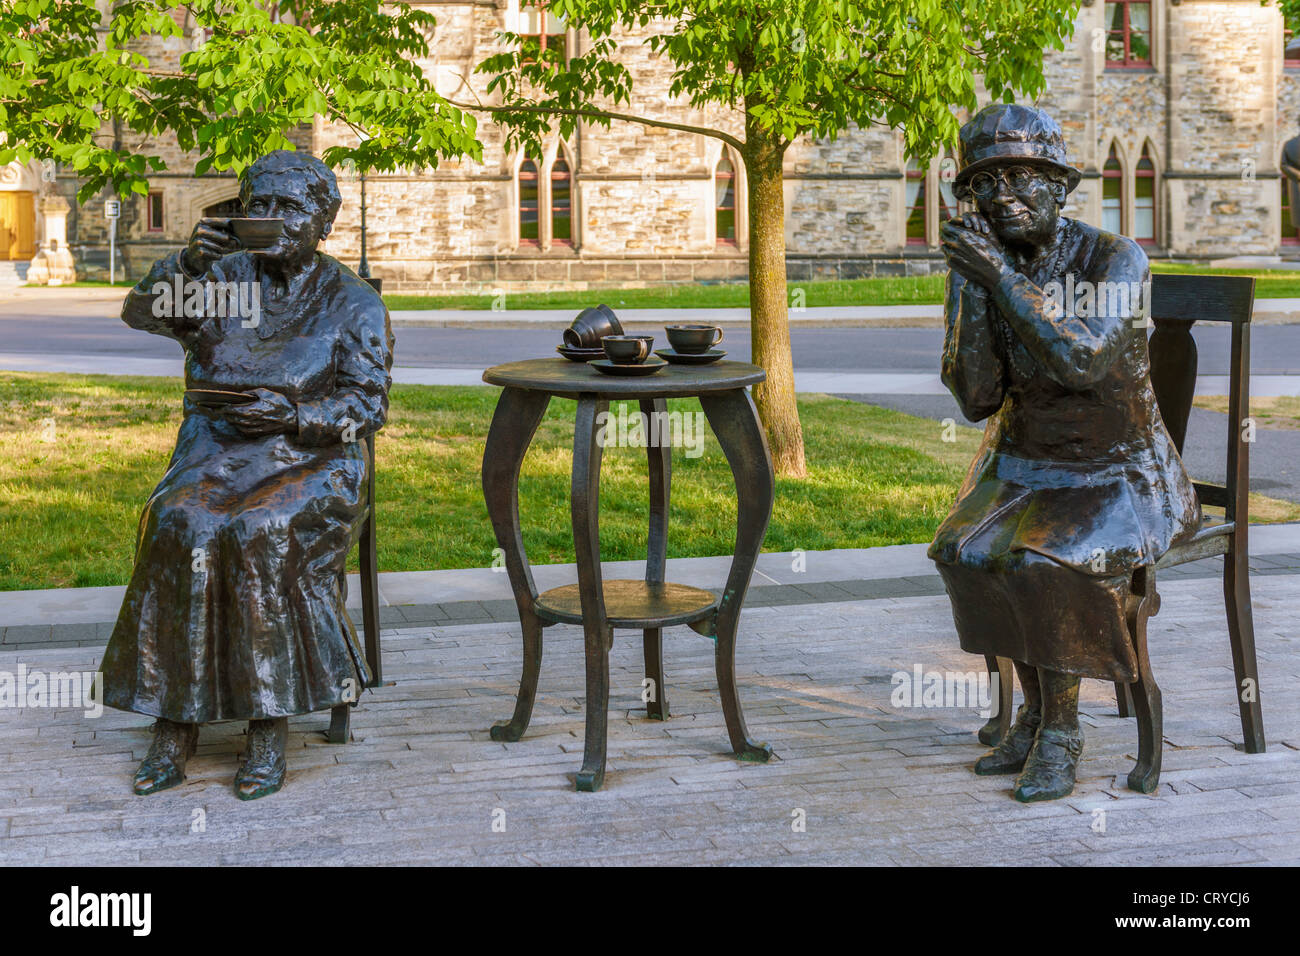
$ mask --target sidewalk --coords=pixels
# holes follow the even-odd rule
[[[943,587],[924,543],[873,548],[760,554],[746,606],[795,604],[821,601],[944,594]],[[511,588],[503,568],[381,573],[379,579],[382,624],[465,622],[475,620],[514,621],[517,616]],[[0,591],[0,646],[96,646],[106,642],[126,591],[124,586]],[[1300,523],[1251,526],[1251,570],[1255,574],[1300,573]],[[730,567],[731,556],[670,559],[667,564],[668,580],[723,583]],[[534,579],[539,592],[577,579],[573,564],[532,565]],[[1219,575],[1221,564],[1218,558],[1191,563],[1162,573],[1162,579]],[[644,561],[602,562],[604,579],[644,577]],[[359,578],[350,574],[348,608],[360,608]]]
[[[1053,803],[1022,805],[1011,798],[1009,777],[975,777],[969,766],[984,749],[974,737],[983,720],[973,708],[897,707],[891,695],[901,673],[980,671],[983,662],[959,651],[947,598],[933,588],[921,545],[853,552],[809,553],[803,574],[791,569],[789,556],[767,555],[741,622],[736,672],[751,733],[777,754],[768,765],[741,764],[730,757],[717,695],[712,643],[681,626],[664,630],[670,721],[648,721],[641,702],[642,653],[636,632],[617,631],[612,653],[608,775],[597,795],[573,792],[583,746],[583,638],[577,626],[548,627],[538,699],[529,732],[517,744],[491,742],[487,728],[511,714],[519,673],[519,623],[496,606],[505,578],[486,570],[386,576],[385,676],[396,683],[367,693],[353,715],[354,741],[342,747],[324,743],[325,714],[291,720],[288,784],[282,793],[250,804],[237,801],[230,788],[245,730],[238,722],[206,726],[184,786],[146,799],[130,794],[130,776],[149,745],[149,718],[109,710],[95,720],[74,709],[0,710],[0,864],[624,864],[1054,864],[1300,864],[1300,705],[1289,690],[1300,674],[1295,624],[1300,607],[1300,553],[1261,560],[1252,581],[1268,753],[1241,754],[1227,636],[1216,567],[1161,575],[1162,611],[1150,624],[1151,656],[1164,696],[1164,774],[1157,794],[1140,796],[1123,785],[1136,751],[1135,721],[1117,718],[1112,686],[1085,680],[1079,704],[1087,741],[1075,795]],[[95,669],[101,649],[32,643],[0,645],[0,671]],[[673,563],[669,577],[720,581],[720,559]],[[1294,548],[1299,526],[1255,528],[1261,548]],[[416,607],[443,607],[448,621],[398,621]],[[798,606],[761,606],[767,588],[803,596]],[[475,603],[486,618],[451,620],[450,610]],[[537,569],[541,588],[563,575],[564,568]]]

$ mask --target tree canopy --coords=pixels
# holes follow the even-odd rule
[[[634,78],[617,53],[626,31],[637,31],[651,50],[672,64],[670,93],[696,107],[722,106],[745,112],[760,130],[782,147],[803,135],[831,139],[850,126],[882,125],[902,129],[908,154],[925,161],[944,143],[955,143],[958,125],[952,107],[976,108],[977,76],[994,99],[1035,98],[1044,90],[1043,55],[1046,49],[1061,49],[1072,31],[1080,0],[799,0],[549,0],[545,8],[583,31],[583,51],[567,57],[561,48],[534,49],[521,34],[503,34],[512,48],[485,59],[477,69],[491,76],[488,91],[500,95],[501,119],[510,124],[513,143],[533,142],[558,121],[560,134],[567,137],[582,119],[606,125],[613,119],[647,120],[655,116],[619,114],[617,107],[631,102]],[[719,137],[739,148],[742,141],[719,129],[660,123]]]
[[[0,148],[0,163],[52,159],[84,179],[77,198],[83,202],[108,186],[122,196],[147,192],[147,173],[167,168],[163,157],[147,147],[154,139],[171,133],[182,149],[199,153],[195,172],[241,170],[266,151],[292,146],[286,134],[319,116],[363,134],[359,146],[327,149],[323,158],[333,166],[350,160],[360,171],[436,167],[441,158],[482,155],[474,120],[439,96],[417,60],[428,57],[435,18],[404,3],[382,4],[373,0],[121,0],[104,9],[93,0],[5,0],[0,6],[0,123],[8,138]],[[131,131],[147,145],[142,150],[125,147],[114,129]],[[192,29],[188,37],[176,21],[178,7],[188,10]]]

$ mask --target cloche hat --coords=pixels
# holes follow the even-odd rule
[[[1067,176],[1067,193],[1077,187],[1081,178],[1081,171],[1067,163],[1063,132],[1057,122],[1045,112],[1036,108],[1014,104],[993,104],[983,109],[962,127],[959,133],[959,152],[961,167],[954,180],[954,191],[958,199],[970,199],[969,180],[973,174],[988,167],[1013,161],[1031,165],[1047,165],[1061,170]]]

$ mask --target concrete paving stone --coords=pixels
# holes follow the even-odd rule
[[[1266,859],[1261,852],[1244,846],[1233,840],[1192,841],[1173,843],[1161,843],[1112,851],[1086,849],[1080,852],[1051,852],[1051,858],[1063,866],[1196,866],[1200,867],[1232,865],[1249,862],[1258,862]]]
[[[38,643],[45,643],[51,640],[52,627],[48,625],[16,625],[4,627],[0,644],[7,645],[14,645]]]
[[[95,642],[99,625],[92,623],[72,623],[52,625],[49,639],[51,644],[75,644],[79,642]]]
[[[709,642],[680,627],[666,634],[672,720],[646,721],[638,693],[643,664],[637,637],[619,632],[611,658],[609,773],[601,794],[573,792],[584,730],[582,633],[569,625],[548,629],[542,688],[528,737],[508,746],[488,740],[487,728],[510,713],[518,682],[519,628],[486,621],[468,624],[405,622],[385,630],[385,673],[398,684],[368,695],[353,716],[358,742],[336,749],[313,735],[325,714],[293,721],[289,784],[274,797],[244,805],[230,792],[243,726],[210,727],[184,786],[145,801],[129,796],[130,773],[150,740],[148,719],[111,713],[93,723],[74,712],[0,713],[0,861],[10,859],[14,826],[49,826],[27,859],[274,865],[360,862],[534,865],[559,848],[566,863],[705,862],[1046,865],[1109,854],[1171,863],[1202,859],[1236,865],[1297,858],[1291,837],[1300,796],[1300,755],[1265,764],[1232,748],[1240,731],[1230,694],[1232,678],[1220,604],[1200,600],[1202,582],[1168,580],[1165,609],[1152,625],[1153,662],[1165,690],[1166,784],[1151,798],[1123,787],[1135,742],[1135,723],[1114,718],[1113,688],[1086,681],[1081,694],[1089,741],[1079,788],[1067,802],[1022,805],[1011,799],[1009,778],[975,778],[968,765],[983,750],[972,734],[983,721],[964,711],[899,711],[889,706],[890,675],[900,661],[962,672],[983,666],[957,648],[946,598],[925,595],[801,604],[796,620],[779,608],[749,608],[743,616],[737,668],[752,735],[770,742],[779,757],[767,765],[740,764],[728,755]],[[1282,686],[1300,673],[1300,642],[1288,639],[1300,601],[1300,576],[1273,574],[1255,584],[1257,629],[1266,686]],[[1300,709],[1280,692],[1264,698],[1271,758],[1286,739],[1300,739]],[[34,649],[23,652],[48,668],[82,657],[94,667],[97,651]],[[197,805],[206,809],[210,844],[174,838]],[[495,807],[505,807],[511,828],[503,841],[483,837],[484,821]],[[40,794],[22,765],[46,760],[58,767]],[[807,809],[811,828],[796,845],[787,814],[795,805]],[[1099,837],[1089,829],[1094,807],[1107,809],[1108,833]],[[117,817],[122,829],[94,829]],[[0,668],[16,655],[0,649]]]

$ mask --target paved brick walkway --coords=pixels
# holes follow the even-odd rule
[[[291,722],[290,781],[279,795],[245,805],[230,792],[244,727],[234,723],[206,727],[186,785],[146,799],[130,794],[130,776],[149,743],[148,719],[111,711],[92,721],[74,710],[0,710],[0,863],[159,864],[520,863],[1235,864],[1300,862],[1300,707],[1292,691],[1300,678],[1300,576],[1277,574],[1255,578],[1255,607],[1269,753],[1240,753],[1229,655],[1217,587],[1202,579],[1164,581],[1164,609],[1152,623],[1152,657],[1165,698],[1165,774],[1158,794],[1144,797],[1123,788],[1136,746],[1134,721],[1117,718],[1110,686],[1085,681],[1082,707],[1088,740],[1077,793],[1063,802],[1023,806],[1009,796],[1010,778],[976,778],[968,767],[981,751],[973,732],[983,722],[971,709],[894,709],[890,700],[894,672],[970,670],[979,664],[957,648],[946,599],[926,595],[747,609],[737,666],[751,731],[773,745],[779,758],[764,766],[730,759],[712,671],[712,644],[682,627],[666,632],[671,721],[648,722],[640,705],[641,653],[636,632],[618,631],[611,662],[610,768],[603,792],[581,795],[571,789],[583,746],[581,631],[564,625],[549,629],[540,693],[530,734],[518,744],[493,743],[485,731],[511,711],[518,672],[518,627],[494,622],[386,630],[386,674],[397,684],[365,696],[354,717],[354,743],[331,747],[319,736],[325,714]],[[0,650],[0,668],[91,669],[99,662],[97,647]],[[807,831],[792,827],[801,810]]]

